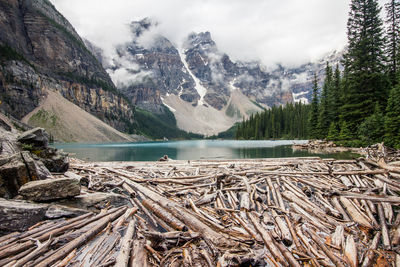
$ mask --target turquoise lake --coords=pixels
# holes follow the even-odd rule
[[[191,140],[189,141],[146,142],[128,143],[104,143],[100,144],[64,143],[59,143],[52,145],[69,153],[74,157],[88,161],[154,161],[165,155],[172,159],[177,160],[219,159],[263,158],[301,157],[312,156],[319,156],[325,158],[349,159],[355,156],[349,153],[325,154],[313,154],[306,151],[292,151],[291,144],[302,144],[308,141],[290,140],[268,141],[248,141],[226,140]]]

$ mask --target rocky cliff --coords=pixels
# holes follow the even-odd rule
[[[4,112],[9,113],[20,119],[37,107],[47,90],[59,91],[65,98],[119,130],[128,131],[134,122],[131,105],[116,89],[112,81],[99,62],[86,47],[82,40],[70,24],[54,7],[48,0],[0,0],[0,92],[1,108]]]
[[[216,43],[213,41],[209,32],[195,33],[189,35],[184,45],[184,52],[189,68],[207,90],[205,97],[205,101],[214,107],[220,110],[228,103],[232,91],[238,90],[253,101],[264,106],[281,105],[293,101],[289,88],[277,87],[270,86],[273,75],[264,69],[262,65],[258,62],[233,62],[228,55],[220,51],[217,47]]]
[[[179,95],[182,99],[190,102],[200,98],[199,97],[194,87],[195,84],[184,65],[177,49],[169,40],[162,36],[158,35],[154,36],[148,43],[144,43],[142,39],[144,33],[152,27],[152,23],[149,19],[145,19],[137,22],[132,22],[130,26],[134,39],[128,44],[119,46],[117,50],[118,57],[114,59],[114,66],[109,71],[115,80],[118,87],[128,98],[132,103],[146,109],[157,113],[161,110],[160,105],[162,105],[161,96],[169,94]]]

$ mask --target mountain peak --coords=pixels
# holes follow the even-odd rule
[[[187,47],[207,46],[216,46],[216,44],[213,40],[210,32],[206,31],[206,32],[195,33],[195,32],[190,33],[187,38],[184,46]]]
[[[158,22],[155,21],[150,18],[146,17],[139,21],[132,21],[130,24],[130,28],[132,33],[137,37],[141,36],[144,32],[150,30],[150,28],[158,25]]]

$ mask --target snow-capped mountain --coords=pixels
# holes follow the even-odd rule
[[[236,122],[248,116],[265,108],[297,101],[308,102],[311,95],[311,79],[314,71],[322,75],[326,59],[291,69],[279,65],[274,71],[269,71],[258,62],[233,62],[228,55],[218,49],[209,32],[191,33],[182,44],[174,44],[155,30],[158,26],[148,18],[137,22],[132,22],[130,26],[133,38],[131,42],[119,46],[111,64],[103,64],[120,91],[124,93],[133,104],[152,112],[159,113],[164,111],[163,105],[167,107],[175,114],[178,127],[187,131],[209,135],[223,131],[229,128]],[[338,61],[340,54],[334,53],[328,60],[334,62]]]

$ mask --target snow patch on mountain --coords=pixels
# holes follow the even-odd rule
[[[302,102],[300,103],[307,104],[309,103],[309,100],[305,97],[309,92],[307,91],[303,91],[305,92],[296,93],[292,93],[294,102],[297,103]]]
[[[195,88],[198,93],[200,97],[200,100],[198,101],[198,105],[203,105],[204,103],[204,96],[206,95],[207,91],[207,89],[201,85],[201,83],[199,79],[194,75],[190,69],[188,64],[186,60],[185,53],[181,50],[183,49],[178,49],[178,50],[181,60],[189,74],[195,82]]]

